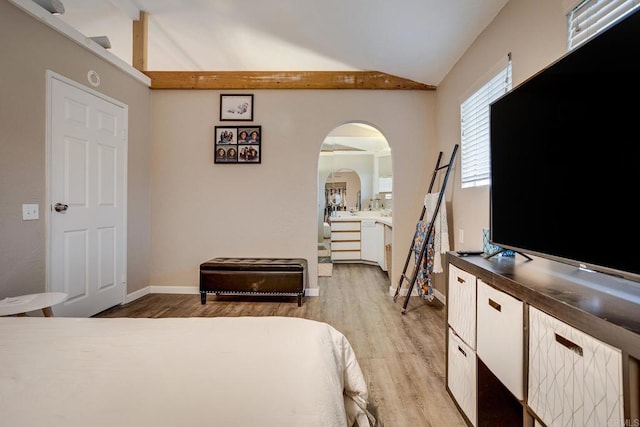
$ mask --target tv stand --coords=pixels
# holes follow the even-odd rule
[[[525,256],[526,260],[510,257],[459,256],[456,252],[448,252],[446,300],[447,337],[446,354],[447,367],[446,378],[447,390],[469,424],[477,426],[504,425],[530,427],[551,424],[560,411],[564,417],[584,426],[615,425],[634,425],[640,418],[640,283],[601,273],[580,271],[574,266],[542,258]],[[555,396],[568,396],[560,402],[552,401]],[[593,416],[597,413],[603,423],[598,424]],[[559,382],[549,381],[555,377],[567,379]]]

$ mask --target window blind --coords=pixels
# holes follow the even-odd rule
[[[584,0],[568,13],[568,50],[570,51],[610,26],[640,6],[640,0]]]
[[[490,185],[490,103],[511,90],[512,82],[511,61],[509,60],[506,66],[478,90],[465,100],[461,105],[461,188]]]

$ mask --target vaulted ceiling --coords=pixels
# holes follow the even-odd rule
[[[190,0],[61,0],[66,12],[58,17],[88,37],[107,35],[111,42],[111,53],[132,64],[133,42],[132,22],[139,20],[140,12],[144,12],[147,20],[146,41],[147,54],[146,71],[267,71],[374,71],[428,85],[437,86],[470,45],[502,8],[508,0]]]

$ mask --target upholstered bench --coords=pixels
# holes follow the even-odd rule
[[[215,258],[200,264],[200,295],[202,304],[206,303],[207,293],[234,295],[250,294],[263,295],[271,295],[298,296],[298,306],[302,306],[302,297],[304,296],[308,281],[307,260],[298,258],[289,259],[277,258]]]

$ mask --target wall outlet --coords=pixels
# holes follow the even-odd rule
[[[39,218],[39,205],[37,204],[23,204],[22,206],[23,216],[23,220],[38,220]]]
[[[464,242],[464,231],[463,229],[459,229],[458,234],[458,243],[463,244]]]

